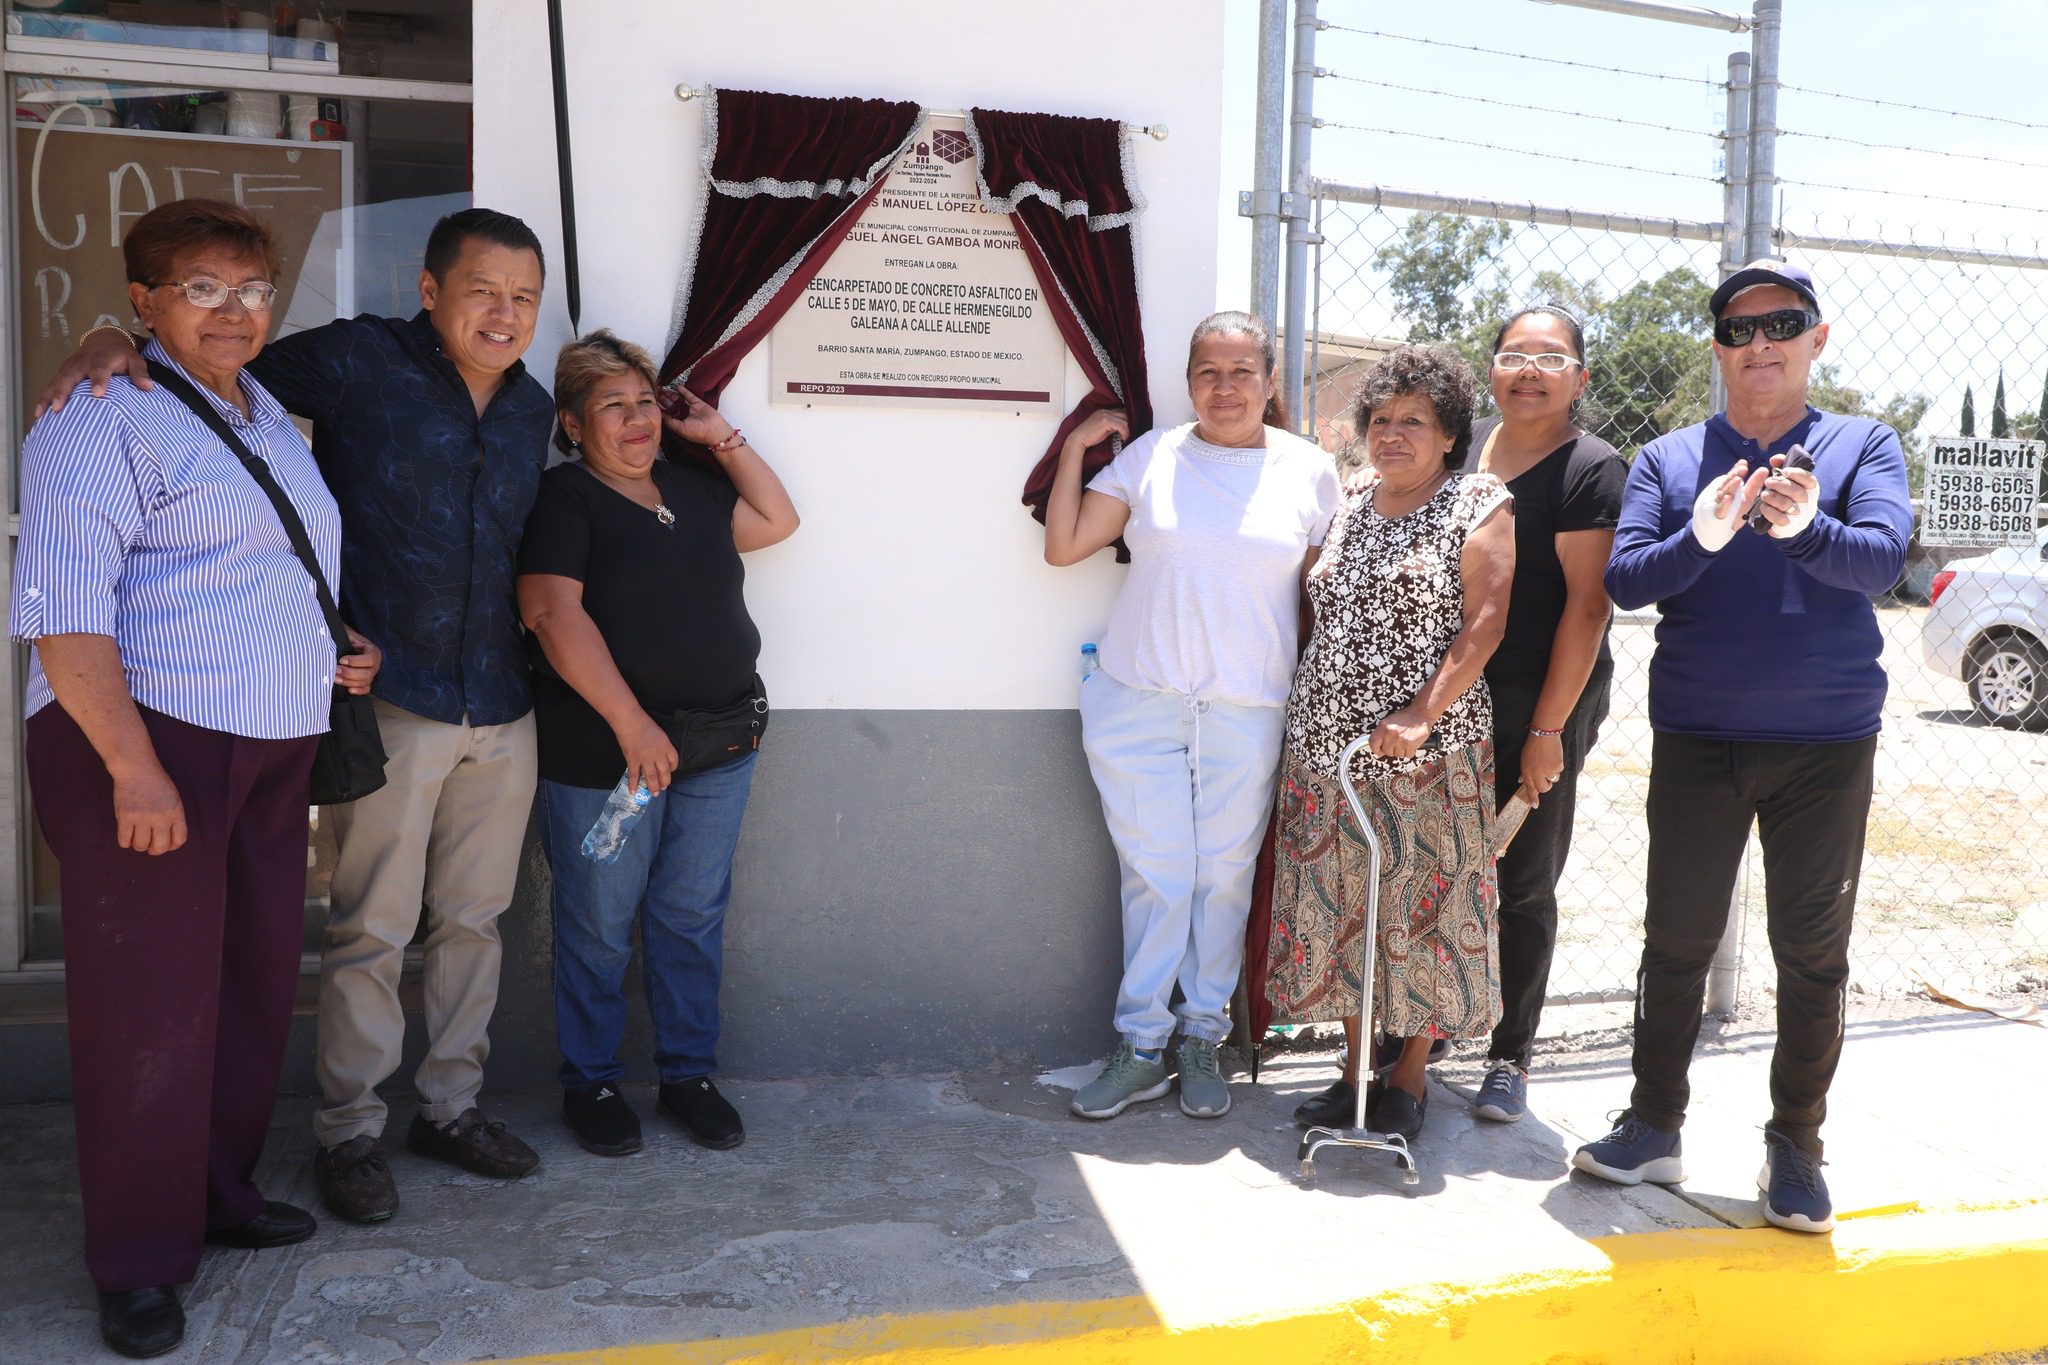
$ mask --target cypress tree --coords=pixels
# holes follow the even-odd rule
[[[1958,434],[1965,438],[1974,436],[1974,401],[1972,388],[1966,385],[1965,395],[1963,401]]]
[[[2001,366],[1995,392],[1991,418],[1991,436],[1995,439],[2003,439],[2010,435],[2006,408],[2005,391]]]

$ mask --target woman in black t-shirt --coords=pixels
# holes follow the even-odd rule
[[[617,1090],[632,926],[640,921],[661,1105],[702,1145],[729,1149],[744,1139],[740,1117],[714,1086],[723,921],[731,890],[731,865],[755,765],[753,750],[702,771],[682,767],[670,731],[686,713],[719,710],[752,696],[759,636],[744,604],[741,553],[775,544],[797,529],[797,513],[777,476],[729,422],[685,389],[660,390],[647,352],[602,329],[564,347],[557,362],[558,444],[582,457],[547,470],[521,544],[517,590],[521,615],[539,651],[535,692],[543,843],[552,868],[553,965],[565,1117],[581,1146],[600,1155],[623,1155],[641,1147],[639,1120]],[[640,818],[611,862],[585,856],[583,843],[621,783],[651,793]],[[717,466],[662,458],[663,429],[710,452]]]
[[[1503,804],[1519,788],[1534,807],[1498,864],[1502,1016],[1491,1037],[1489,1070],[1474,1106],[1477,1116],[1509,1123],[1526,1113],[1528,1065],[1547,987],[1557,928],[1556,885],[1569,852],[1577,778],[1607,713],[1612,664],[1606,639],[1612,610],[1601,580],[1613,543],[1627,467],[1611,446],[1581,429],[1576,419],[1588,378],[1582,329],[1569,312],[1546,304],[1516,313],[1496,333],[1490,383],[1500,417],[1476,423],[1472,437],[1480,469],[1505,481],[1515,500],[1516,565],[1505,637],[1484,670],[1493,697],[1497,798]]]

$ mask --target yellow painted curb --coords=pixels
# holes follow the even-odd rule
[[[1366,1300],[1281,1319],[1173,1329],[1160,1323],[1146,1299],[1012,1305],[975,1311],[874,1318],[742,1338],[620,1347],[526,1358],[506,1365],[738,1365],[817,1361],[956,1365],[985,1361],[1008,1365],[1243,1365],[1281,1361],[1291,1365],[1483,1365],[1659,1362],[1828,1365],[1910,1365],[2048,1347],[2048,1204],[1965,1212],[1870,1215],[1840,1224],[1832,1236],[1809,1237],[1772,1230],[1703,1229],[1608,1237],[1587,1244],[1609,1264],[1533,1271],[1490,1283],[1405,1286]]]

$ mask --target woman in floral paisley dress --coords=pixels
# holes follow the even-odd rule
[[[1476,384],[1470,367],[1449,348],[1409,346],[1376,362],[1361,384],[1353,409],[1373,470],[1347,492],[1306,586],[1315,628],[1296,675],[1280,772],[1268,996],[1282,1017],[1302,1022],[1344,1019],[1350,1047],[1344,1076],[1296,1110],[1302,1123],[1350,1125],[1362,1052],[1356,1019],[1362,971],[1366,852],[1337,778],[1339,753],[1353,737],[1370,733],[1369,748],[1354,761],[1381,850],[1374,998],[1380,1031],[1407,1041],[1381,1093],[1368,1095],[1372,1127],[1414,1137],[1426,1106],[1425,1067],[1431,1039],[1487,1036],[1500,1013],[1495,874],[1489,844],[1494,815],[1491,704],[1481,671],[1504,631],[1514,552],[1511,498],[1498,478],[1460,471],[1468,454]]]

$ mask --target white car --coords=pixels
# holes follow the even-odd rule
[[[2048,527],[2042,528],[2032,548],[2008,547],[1951,563],[1935,575],[1930,586],[1930,606],[1922,630],[1923,654],[1929,665],[1966,683],[1973,708],[1990,724],[2038,726],[2048,715],[2048,557]]]

